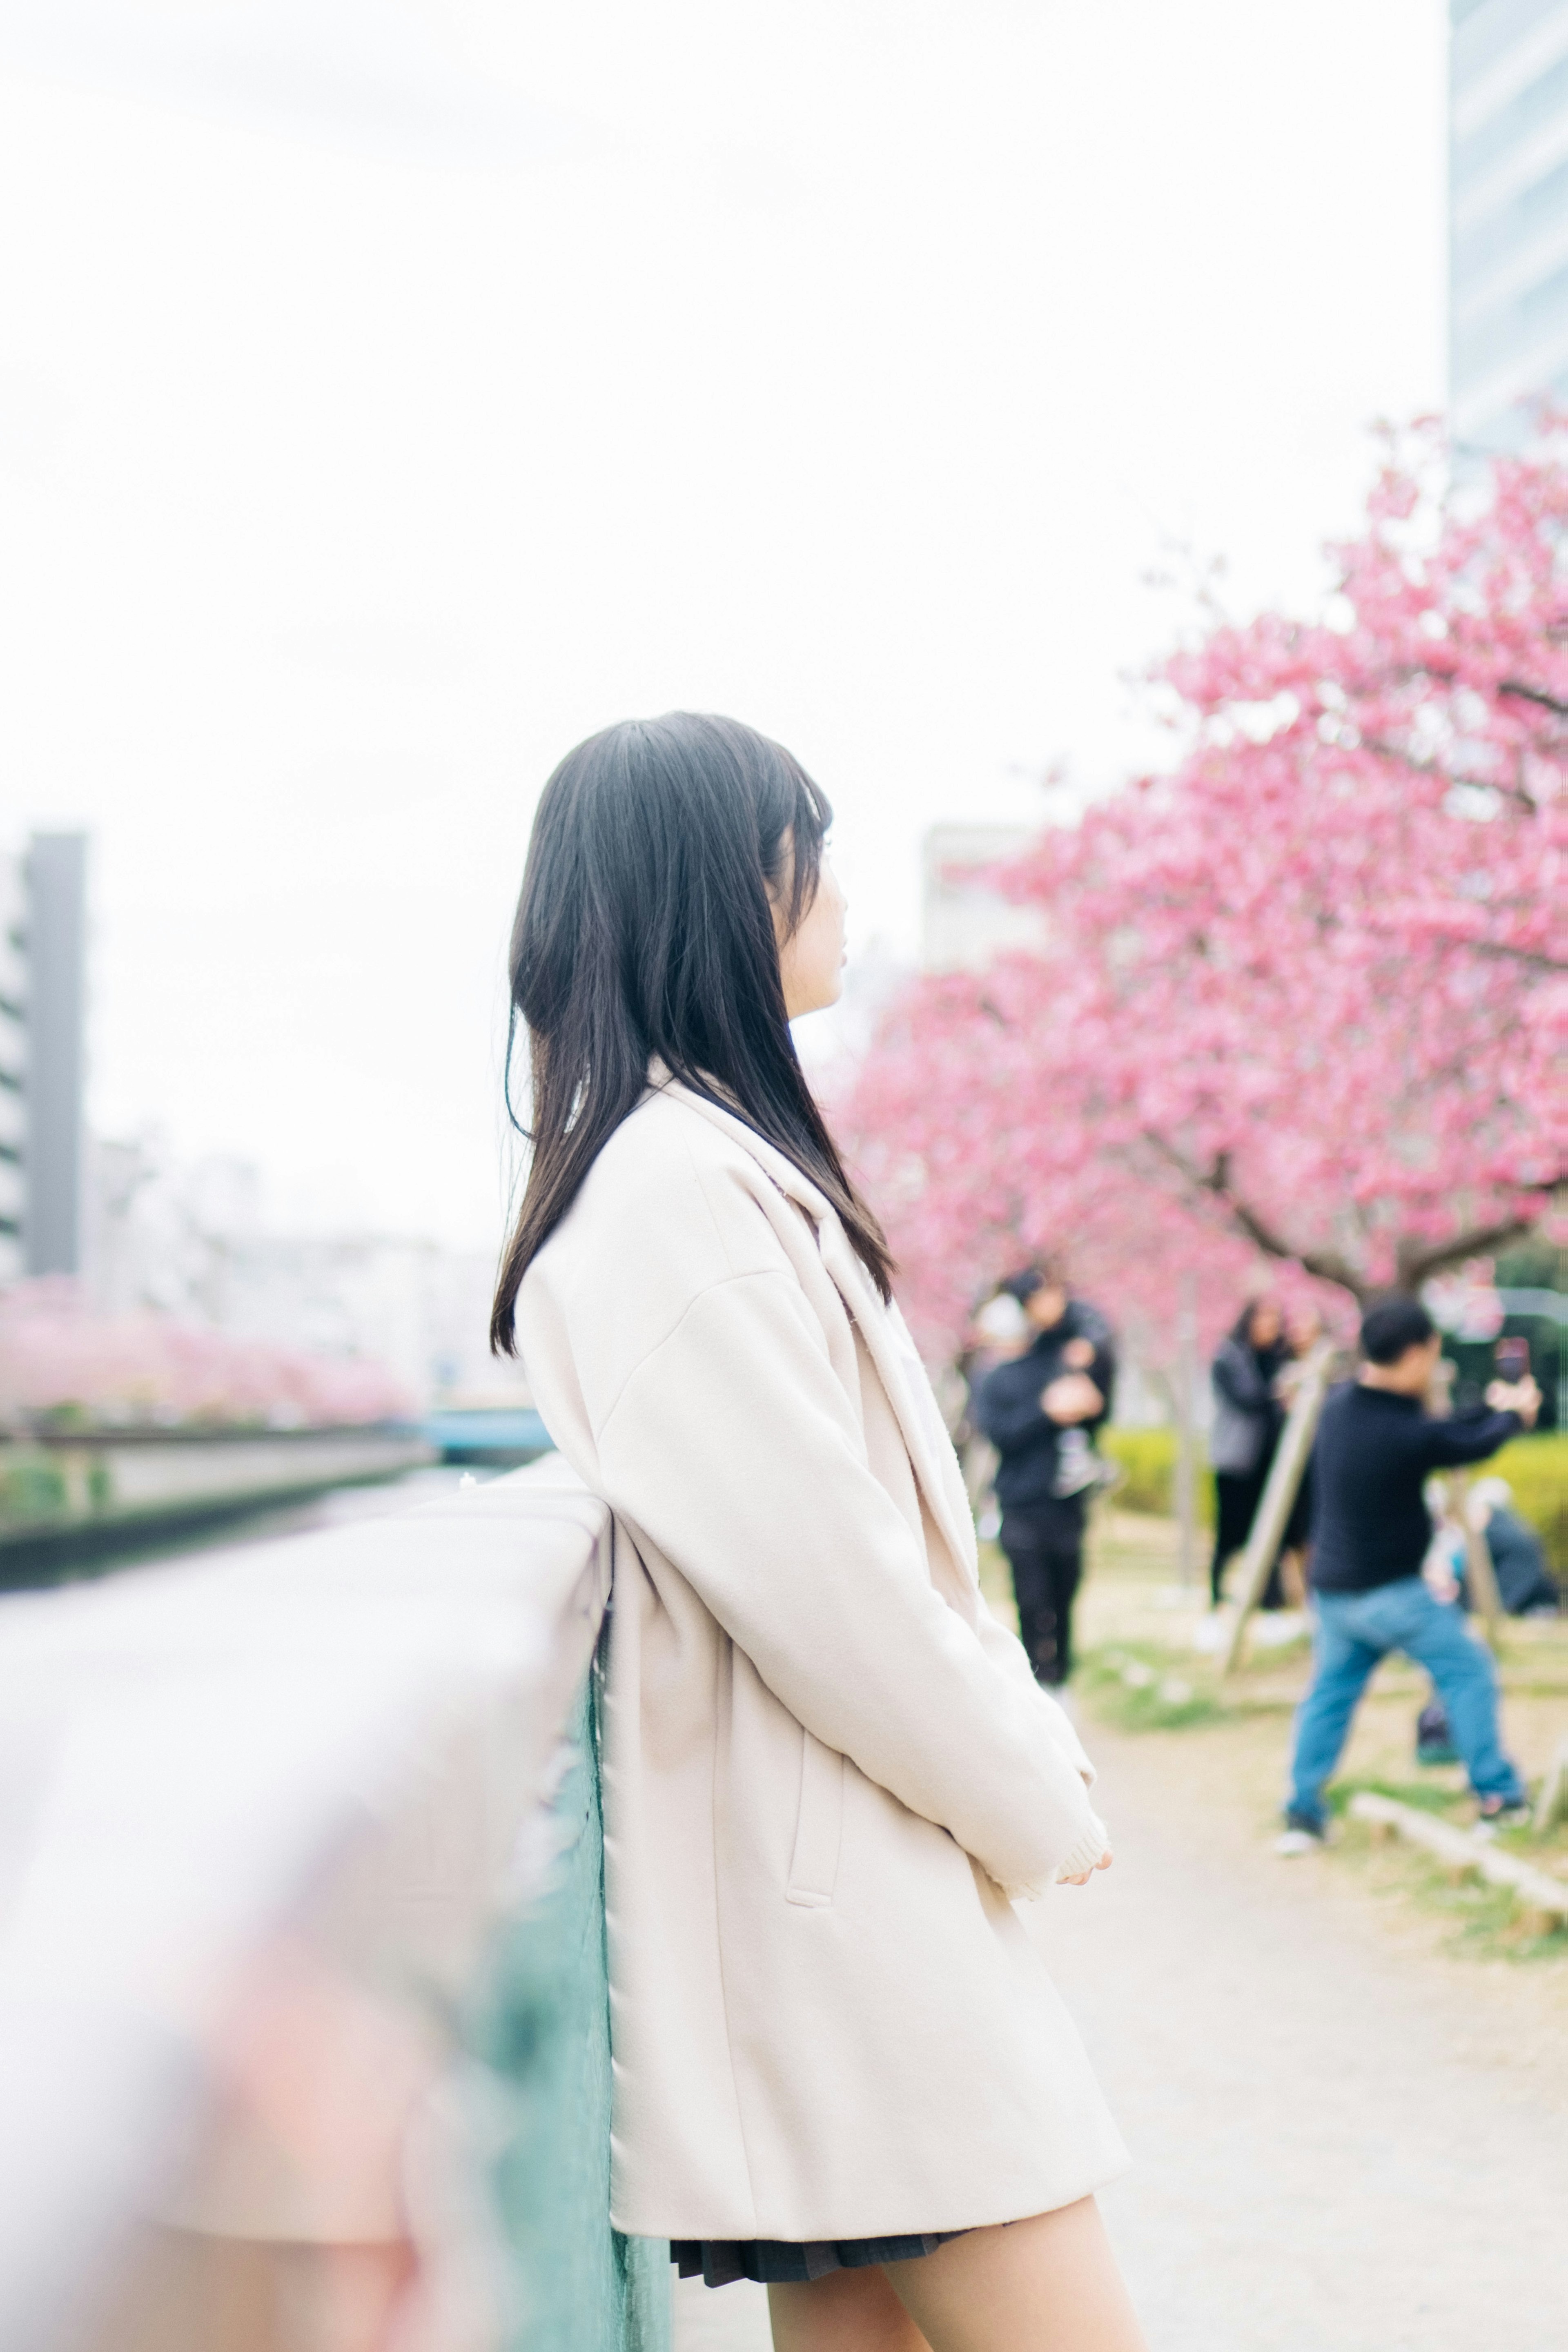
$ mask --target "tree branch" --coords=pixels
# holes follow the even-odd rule
[[[1414,1293],[1436,1273],[1466,1260],[1490,1255],[1528,1235],[1539,1222],[1539,1214],[1520,1213],[1487,1225],[1477,1226],[1447,1241],[1425,1246],[1412,1240],[1400,1244],[1396,1255],[1399,1288]],[[1542,1186],[1543,1193],[1555,1188]]]
[[[1544,690],[1520,681],[1501,681],[1495,689],[1499,695],[1523,700],[1562,718],[1568,719],[1568,703]]]
[[[1559,717],[1568,718],[1568,703],[1546,690],[1521,680],[1502,680],[1493,689],[1499,696],[1523,700]],[[1444,667],[1429,662],[1395,665],[1392,675],[1401,683],[1424,678],[1442,688],[1453,688],[1459,680],[1457,667]]]
[[[1300,1265],[1306,1272],[1347,1290],[1359,1304],[1366,1295],[1368,1286],[1357,1270],[1338,1252],[1304,1250],[1294,1247],[1254,1209],[1232,1192],[1230,1185],[1230,1154],[1221,1151],[1208,1171],[1201,1170],[1167,1139],[1145,1129],[1145,1141],[1194,1189],[1207,1194],[1220,1205],[1235,1228],[1268,1255]]]
[[[1232,1192],[1230,1153],[1221,1150],[1207,1171],[1197,1166],[1175,1146],[1151,1130],[1144,1130],[1144,1141],[1191,1186],[1217,1202],[1235,1228],[1267,1255],[1300,1265],[1305,1272],[1345,1289],[1361,1306],[1374,1288],[1340,1252],[1297,1249],[1253,1207]],[[1408,1239],[1396,1248],[1397,1288],[1414,1294],[1437,1272],[1470,1258],[1492,1254],[1534,1231],[1540,1213],[1520,1212],[1488,1224],[1475,1226],[1449,1240],[1426,1245]],[[1567,1180],[1561,1179],[1523,1189],[1541,1193],[1543,1202]]]
[[[1365,734],[1357,730],[1362,748],[1405,767],[1410,772],[1440,782],[1450,790],[1462,789],[1495,793],[1500,800],[1515,803],[1531,815],[1540,814],[1541,803],[1522,788],[1499,782],[1496,779],[1459,776],[1434,761],[1425,761],[1384,738]]]
[[[1530,969],[1554,975],[1568,971],[1568,962],[1542,951],[1518,948],[1503,942],[1467,939],[1460,933],[1450,934],[1449,944],[1477,955],[1495,960],[1517,962]]]
[[[1451,949],[1487,959],[1512,962],[1555,977],[1568,971],[1568,962],[1545,951],[1518,947],[1505,941],[1478,938],[1460,929],[1447,929],[1433,925],[1434,935]],[[1397,945],[1403,942],[1397,923],[1384,920],[1378,909],[1362,910],[1361,920],[1367,930]],[[1334,908],[1327,908],[1314,917],[1321,937],[1335,936],[1345,930],[1345,922]],[[1510,902],[1502,902],[1502,911],[1507,912]],[[1166,899],[1159,902],[1168,907],[1173,901]],[[1403,754],[1391,752],[1390,756],[1404,758]]]

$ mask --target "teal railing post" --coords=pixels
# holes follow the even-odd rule
[[[592,1670],[581,1694],[549,1822],[555,1853],[540,1894],[497,1938],[464,2038],[493,2085],[491,2183],[510,2271],[508,2352],[670,2352],[669,2248],[665,2242],[626,2237],[610,2227],[608,2201],[611,2082],[601,1798],[595,1722],[596,1670]]]

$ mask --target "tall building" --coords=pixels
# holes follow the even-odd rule
[[[1458,452],[1479,456],[1518,448],[1530,434],[1529,401],[1542,393],[1568,406],[1568,0],[1450,0],[1450,409]]]
[[[26,957],[25,873],[20,858],[0,858],[0,1281],[14,1279],[25,1270],[23,1224],[25,1213]]]
[[[76,1274],[80,1268],[82,1227],[86,837],[79,834],[36,835],[20,858],[0,861],[0,1280],[22,1274]]]
[[[497,1257],[494,1248],[458,1250],[426,1238],[376,1234],[279,1232],[265,1220],[260,1174],[249,1163],[222,1156],[179,1163],[146,1138],[139,1141],[92,1140],[88,1161],[84,1289],[93,1309],[110,1319],[151,1314],[251,1344],[374,1363],[395,1371],[422,1403],[453,1394],[517,1397],[521,1376],[497,1364],[489,1354],[488,1324]]]
[[[74,1273],[79,1271],[82,1213],[86,926],[86,835],[73,833],[35,835],[26,858],[26,1069],[24,1241],[29,1274]]]
[[[936,971],[981,968],[999,952],[1037,948],[1043,939],[1039,908],[1010,900],[997,887],[991,869],[1025,851],[1039,828],[984,823],[939,824],[929,829],[922,843],[922,905],[921,961],[924,970]]]

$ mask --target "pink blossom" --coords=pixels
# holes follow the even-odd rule
[[[1336,549],[1337,592],[1318,621],[1267,613],[1245,626],[1216,625],[1162,667],[1183,746],[1173,772],[1138,779],[1068,828],[1050,829],[1004,876],[1005,887],[1045,910],[1045,949],[999,959],[987,972],[922,979],[893,1004],[841,1116],[858,1164],[888,1221],[926,1344],[952,1346],[974,1287],[1034,1245],[1071,1237],[1081,1262],[1167,1318],[1184,1268],[1236,1282],[1258,1255],[1352,1297],[1491,1251],[1543,1221],[1568,1164],[1565,757],[1568,753],[1568,421],[1552,420],[1539,455],[1496,464],[1487,499],[1447,498],[1436,428],[1426,425],[1389,455],[1361,538]]]

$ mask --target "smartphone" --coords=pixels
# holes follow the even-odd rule
[[[1495,1364],[1500,1378],[1511,1384],[1522,1381],[1530,1373],[1530,1343],[1526,1338],[1506,1337],[1497,1340],[1494,1352]]]

